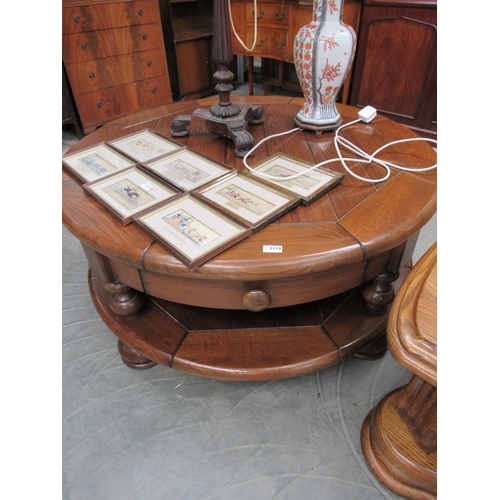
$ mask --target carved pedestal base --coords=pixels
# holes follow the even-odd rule
[[[239,157],[243,157],[254,147],[254,140],[251,134],[246,130],[247,124],[258,124],[263,122],[263,108],[257,105],[240,107],[232,102],[228,108],[228,114],[235,113],[231,116],[217,116],[210,110],[201,108],[196,110],[192,115],[181,115],[175,118],[171,124],[171,135],[174,137],[186,136],[189,132],[187,128],[191,123],[192,119],[198,117],[203,119],[208,130],[213,134],[231,139],[235,146],[235,155]]]
[[[408,385],[390,393],[366,416],[361,433],[361,443],[365,458],[372,471],[381,482],[396,494],[409,499],[420,500],[437,499],[437,453],[435,443],[436,405],[435,388],[421,381],[429,387],[421,388],[414,381],[415,377]],[[426,402],[422,407],[423,397]]]

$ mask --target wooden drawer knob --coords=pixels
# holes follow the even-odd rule
[[[268,293],[263,290],[259,289],[253,289],[245,293],[242,298],[242,303],[246,309],[253,312],[257,312],[262,311],[268,308],[271,303],[271,297]]]

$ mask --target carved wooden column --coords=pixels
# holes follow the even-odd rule
[[[230,101],[230,93],[234,89],[231,83],[234,77],[233,73],[229,69],[229,64],[233,57],[231,40],[229,28],[229,19],[228,6],[226,0],[214,0],[214,9],[213,60],[217,65],[217,70],[214,77],[218,83],[215,88],[219,96],[219,102],[209,109],[199,108],[191,115],[181,115],[176,117],[171,124],[172,136],[177,137],[185,136],[189,133],[187,129],[194,117],[198,117],[204,120],[205,125],[210,132],[216,135],[230,138],[234,143],[236,156],[243,157],[254,147],[254,141],[252,136],[247,130],[247,124],[258,124],[263,122],[263,107],[258,105],[239,105]]]

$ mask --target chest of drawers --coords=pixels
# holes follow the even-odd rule
[[[62,17],[62,49],[63,61],[85,135],[108,121],[142,109],[172,102],[170,83],[168,72],[158,0],[129,0],[113,1],[91,0],[84,1],[63,0]]]

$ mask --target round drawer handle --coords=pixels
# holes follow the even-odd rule
[[[81,46],[81,47],[83,50],[87,50],[88,49],[88,45],[86,43],[82,43]]]
[[[243,295],[242,299],[242,303],[245,308],[253,312],[259,312],[264,310],[268,308],[271,303],[271,297],[268,293],[261,289],[256,288],[248,291]]]
[[[146,64],[148,65],[146,66],[151,66],[152,64],[152,63],[149,59]]]
[[[142,34],[142,39],[145,40],[147,39],[147,34],[145,33]]]
[[[79,16],[75,16],[74,19],[75,22],[78,23],[80,22],[81,18]]]
[[[138,15],[141,16],[143,15],[143,10],[141,9],[138,10]]]
[[[152,88],[151,91],[153,94],[156,94],[157,90],[156,88]]]
[[[96,75],[92,72],[90,72],[88,76],[89,76],[89,78],[93,79],[95,76]]]
[[[96,105],[97,105],[98,108],[102,107],[102,102],[100,101],[98,101]]]

